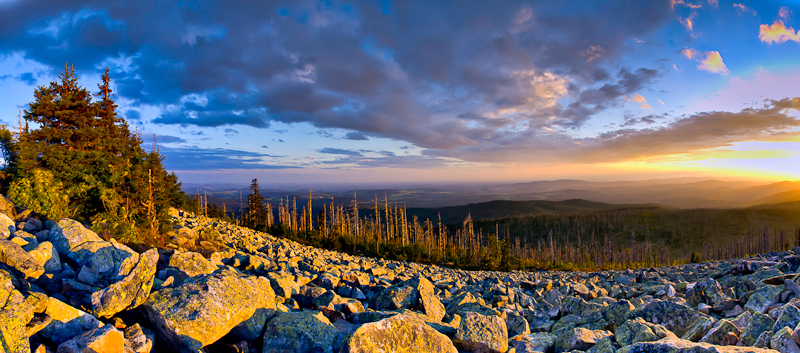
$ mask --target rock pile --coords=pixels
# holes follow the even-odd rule
[[[113,240],[106,241],[71,219],[41,222],[33,213],[14,207],[0,196],[0,352],[234,352],[630,352],[799,352],[800,334],[800,249],[750,258],[671,267],[621,271],[577,272],[493,272],[471,271],[354,256],[309,247],[244,228],[174,210],[174,240],[168,249],[152,249],[139,253]]]

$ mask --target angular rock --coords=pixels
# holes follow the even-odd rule
[[[27,333],[26,326],[33,318],[33,308],[28,307],[25,298],[19,291],[14,288],[13,283],[12,275],[5,271],[0,270],[0,307],[0,350],[7,352],[29,352],[30,348]]]
[[[720,345],[722,341],[728,333],[732,333],[738,337],[741,332],[738,327],[729,321],[724,319],[718,321],[716,325],[703,336],[699,342]]]
[[[773,334],[770,339],[770,347],[779,351],[783,353],[800,353],[800,348],[796,342],[792,338],[793,334],[793,330],[788,327],[783,327],[778,331]]]
[[[435,294],[433,284],[427,279],[425,277],[417,276],[417,277],[404,283],[415,288],[418,294],[418,302],[421,310],[432,319],[436,321],[441,321],[446,314],[446,311],[444,306]]]
[[[660,340],[652,342],[642,342],[621,348],[617,353],[660,353],[658,352],[671,353],[774,353],[775,351],[767,349],[763,349],[751,347],[723,346],[712,345],[707,343],[695,343],[687,340],[672,338],[665,338]]]
[[[764,313],[771,305],[775,303],[777,296],[783,291],[784,287],[783,286],[765,285],[755,290],[743,308],[747,310],[760,313]]]
[[[50,241],[42,241],[35,248],[28,252],[28,253],[37,263],[43,267],[46,273],[56,273],[61,271],[61,263],[59,255]]]
[[[784,327],[788,327],[794,329],[800,322],[800,309],[791,304],[785,304],[782,308],[778,317],[775,323],[771,329],[772,332],[777,332]]]
[[[86,332],[67,341],[59,345],[57,353],[75,353],[98,352],[123,352],[124,348],[124,337],[122,332],[110,325],[105,326]]]
[[[558,336],[548,333],[544,333],[542,332],[516,336],[511,338],[510,345],[518,352],[543,352],[541,353],[552,351],[555,345]]]
[[[591,330],[584,328],[574,328],[569,334],[563,337],[563,347],[561,347],[568,351],[577,350],[587,350],[593,346],[599,341],[604,338],[614,336],[611,332],[603,330]],[[562,341],[560,338],[558,342]]]
[[[51,340],[56,344],[60,344],[84,332],[103,326],[103,323],[93,316],[85,312],[68,305],[55,298],[49,297],[47,303],[47,307],[44,313],[51,317],[52,321],[43,329],[38,333]]]
[[[449,338],[443,334],[436,331],[414,316],[400,314],[379,321],[362,325],[345,341],[341,352],[350,353],[388,352],[407,353],[428,352],[457,353],[457,350]]]
[[[180,352],[194,352],[224,336],[236,326],[252,317],[259,308],[274,309],[276,305],[274,293],[267,278],[242,275],[228,268],[221,268],[211,274],[191,278],[179,286],[163,289],[151,294],[142,307],[148,319],[158,331],[160,339],[174,350]]]
[[[508,349],[508,340],[507,329],[504,320],[498,316],[487,316],[474,312],[468,312],[463,316],[459,327],[453,340],[457,347],[463,350],[469,350],[475,352],[506,352]]]
[[[417,290],[410,286],[392,286],[385,289],[373,299],[373,307],[377,310],[395,310],[414,307],[418,305],[419,301],[419,295]]]
[[[129,275],[121,280],[99,291],[92,293],[91,297],[92,307],[92,311],[96,316],[108,318],[121,311],[135,308],[142,304],[148,297],[154,281],[156,270],[156,266],[159,256],[157,249],[153,248],[142,254],[139,258],[139,262]]]
[[[14,222],[6,213],[0,212],[0,239],[7,239],[16,231],[16,227]],[[13,203],[10,208],[13,210]],[[6,200],[4,196],[1,197]]]
[[[190,277],[201,275],[211,274],[219,268],[210,261],[203,257],[200,253],[192,252],[177,252],[171,256],[168,266],[176,268],[185,273]]]
[[[513,337],[519,335],[526,335],[531,333],[529,325],[527,321],[524,316],[512,312],[507,315],[505,320],[508,331],[508,336]]]
[[[713,327],[716,322],[713,318],[709,317],[698,317],[689,327],[685,334],[680,337],[683,339],[688,340],[694,342],[698,341],[704,337],[709,330]]]
[[[59,254],[64,255],[68,254],[76,247],[87,242],[104,242],[97,234],[86,228],[80,223],[74,220],[68,219],[65,218],[59,221],[49,232],[49,239],[56,249]]]
[[[707,318],[707,316],[685,305],[672,302],[658,300],[654,300],[645,306],[630,313],[628,318],[633,318],[640,317],[649,322],[662,325],[680,337],[687,333],[698,318]]]
[[[333,324],[319,311],[302,311],[294,313],[280,313],[266,323],[263,339],[263,346],[262,353],[316,352],[331,353],[337,331]]]
[[[642,318],[634,318],[636,319],[629,320],[616,327],[614,334],[616,341],[621,346],[626,346],[640,342],[644,342],[655,341],[659,339],[653,331]]]
[[[153,340],[146,335],[144,331],[138,323],[130,326],[124,329],[125,346],[130,349],[137,353],[148,353],[152,350],[153,344]]]
[[[272,272],[267,274],[267,276],[274,291],[277,296],[285,298],[290,298],[295,294],[299,294],[299,289],[296,282],[296,277],[290,273],[286,272]]]
[[[30,255],[22,249],[19,245],[12,241],[6,240],[0,240],[0,262],[4,263],[21,272],[28,277],[36,279],[44,273],[44,268]]]

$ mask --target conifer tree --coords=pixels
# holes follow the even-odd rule
[[[266,208],[264,204],[265,200],[263,196],[260,193],[258,182],[257,178],[252,180],[250,187],[250,193],[247,198],[247,218],[249,226],[254,229],[262,228],[266,222]]]
[[[93,95],[79,84],[73,68],[66,66],[58,80],[35,90],[34,100],[24,114],[25,126],[15,144],[16,155],[6,168],[14,171],[13,179],[18,180],[31,177],[36,170],[48,170],[55,180],[62,184],[69,201],[69,216],[84,222],[91,222],[96,231],[109,235],[118,235],[133,241],[137,233],[136,226],[144,226],[153,237],[160,225],[167,220],[167,209],[172,205],[179,205],[185,201],[176,176],[165,171],[162,164],[163,158],[155,146],[153,151],[146,153],[142,147],[139,135],[131,132],[126,122],[116,114],[108,69],[103,75],[96,101],[92,101]]]

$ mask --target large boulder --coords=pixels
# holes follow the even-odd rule
[[[747,310],[760,313],[764,313],[771,305],[775,303],[778,296],[784,289],[784,286],[770,285],[765,285],[753,291],[744,307]]]
[[[27,253],[39,264],[43,267],[46,273],[56,273],[62,271],[60,258],[52,243],[48,241],[42,241],[35,248]]]
[[[121,311],[138,307],[146,300],[150,293],[154,280],[156,271],[156,267],[159,256],[157,249],[153,248],[145,252],[139,257],[139,261],[135,268],[124,278],[99,291],[92,293],[91,297],[92,311],[96,316],[108,318]]]
[[[97,352],[123,352],[124,348],[124,340],[123,333],[110,325],[105,326],[85,332],[59,345],[57,353],[74,353]]]
[[[563,340],[559,339],[559,343],[561,343],[564,351],[579,350],[585,351],[592,347],[602,339],[613,336],[611,332],[603,330],[592,330],[584,328],[574,328],[571,332],[563,337]]]
[[[628,317],[632,319],[638,316],[651,323],[662,325],[680,337],[689,331],[694,323],[700,318],[706,318],[708,316],[688,306],[668,301],[654,300],[648,304],[641,308],[629,313]]]
[[[179,286],[164,288],[150,295],[142,307],[147,317],[157,330],[162,341],[176,352],[194,352],[224,336],[239,324],[251,318],[259,308],[275,309],[276,303],[274,293],[267,278],[243,275],[229,268],[221,268],[211,274],[191,278]]]
[[[0,270],[0,306],[0,338],[0,351],[7,352],[30,352],[30,348],[27,336],[26,325],[32,320],[34,315],[33,308],[28,307],[25,298],[22,293],[15,289],[13,282],[12,275],[5,271]]]
[[[333,324],[320,311],[302,311],[293,313],[280,313],[266,323],[263,339],[263,348],[262,353],[318,352],[323,353],[332,353],[335,336],[337,331]]]
[[[62,302],[56,298],[48,297],[47,307],[44,313],[51,317],[52,321],[43,329],[39,333],[57,344],[60,344],[84,332],[103,326],[103,323],[93,316],[87,313]]]
[[[24,274],[25,276],[36,279],[45,272],[43,266],[17,244],[15,242],[7,240],[0,240],[0,262],[10,266]]]
[[[552,351],[558,338],[557,336],[550,333],[542,332],[533,333],[524,335],[519,335],[511,338],[511,346],[518,352],[548,352]]]
[[[0,202],[0,239],[8,239],[16,231],[16,227],[14,222],[5,212],[1,212],[3,207],[4,202]],[[1,197],[3,201],[8,200],[4,198],[6,197]],[[14,209],[12,203],[11,207],[12,211]]]
[[[414,316],[400,314],[375,322],[361,325],[345,342],[341,352],[350,353],[386,352],[407,353],[427,352],[444,353],[456,353],[457,350],[450,339],[432,328]]]
[[[460,349],[476,352],[506,352],[508,349],[508,337],[507,328],[502,317],[498,316],[487,316],[474,312],[467,312],[462,319],[460,325],[453,340]]]
[[[103,240],[97,234],[86,228],[79,222],[74,220],[65,218],[60,220],[50,231],[48,240],[52,242],[59,254],[66,255],[72,251],[75,247],[87,242],[102,242]]]
[[[218,267],[209,260],[203,257],[200,253],[194,252],[177,252],[171,256],[168,266],[176,268],[185,273],[190,277],[201,275],[210,274],[217,270]]]

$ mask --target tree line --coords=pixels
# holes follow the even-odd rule
[[[409,216],[406,206],[389,203],[385,194],[361,201],[355,193],[350,203],[325,202],[320,209],[312,209],[311,199],[321,201],[311,193],[306,201],[287,197],[268,202],[260,193],[258,181],[254,179],[242,212],[232,211],[215,215],[251,228],[289,238],[309,245],[357,254],[427,263],[435,263],[470,269],[504,270],[523,269],[609,269],[666,266],[688,262],[739,257],[800,246],[800,207],[776,207],[736,209],[675,209],[655,207],[632,207],[578,214],[509,217],[491,220],[474,220],[470,214],[460,223],[442,224],[440,215],[434,220]]]

